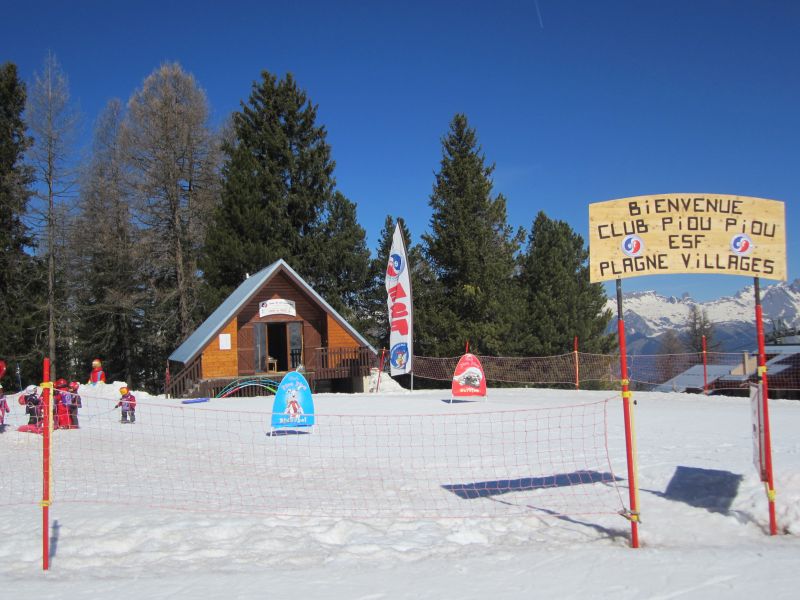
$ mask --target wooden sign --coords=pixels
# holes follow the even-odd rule
[[[590,281],[595,282],[646,275],[689,273],[715,273],[785,280],[787,275],[785,210],[783,202],[744,196],[700,194],[666,194],[633,197],[589,204]]]

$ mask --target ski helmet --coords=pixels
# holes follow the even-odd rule
[[[63,378],[60,378],[56,380],[54,385],[56,389],[61,390],[67,388],[68,384],[67,380]]]
[[[125,395],[129,392],[128,388],[123,386],[119,388],[119,392],[121,395]]]

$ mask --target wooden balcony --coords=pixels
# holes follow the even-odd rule
[[[311,359],[306,367],[308,371],[313,372],[316,380],[364,377],[370,375],[370,369],[378,366],[377,356],[368,347],[357,347],[355,348],[316,348],[311,355]]]
[[[317,348],[305,350],[308,363],[304,366],[306,378],[313,384],[318,381],[364,377],[370,375],[370,369],[378,366],[378,358],[368,347],[358,347],[354,348]],[[202,379],[202,369],[201,356],[197,358],[171,377],[165,392],[172,397],[182,398],[199,397],[213,397],[229,383],[251,375],[233,374],[228,378]],[[262,376],[280,380],[287,372],[278,370],[252,375],[252,377]],[[292,363],[299,363],[299,357],[292,356]]]

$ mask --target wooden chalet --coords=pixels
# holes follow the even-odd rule
[[[213,397],[229,384],[239,379],[263,377],[278,380],[287,372],[302,366],[308,379],[317,390],[346,391],[362,391],[364,379],[377,364],[377,354],[374,348],[283,260],[279,260],[245,280],[169,357],[171,375],[166,392],[173,397]]]

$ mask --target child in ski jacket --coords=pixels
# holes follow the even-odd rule
[[[98,383],[105,383],[106,379],[105,374],[103,370],[101,361],[98,359],[94,359],[92,362],[92,370],[89,379],[88,384],[95,385]]]
[[[5,414],[10,412],[10,410],[6,397],[4,393],[3,387],[0,383],[0,427],[1,429],[4,425]]]
[[[130,393],[127,387],[121,387],[119,390],[121,396],[120,400],[116,406],[121,408],[121,423],[135,423],[135,414],[136,400],[134,395]]]
[[[28,425],[32,425],[37,426],[41,424],[42,420],[42,416],[41,401],[37,393],[35,386],[32,385],[27,387],[23,395],[20,396],[20,404],[24,404],[26,408],[26,415],[28,415]]]
[[[69,417],[68,403],[71,402],[71,396],[68,390],[68,383],[66,379],[60,378],[55,383],[53,394],[53,425],[55,429],[68,428],[70,424]]]
[[[80,384],[76,381],[72,381],[69,385],[70,402],[67,406],[68,408],[71,428],[79,428],[78,413],[78,408],[82,408],[82,401],[78,391]]]

